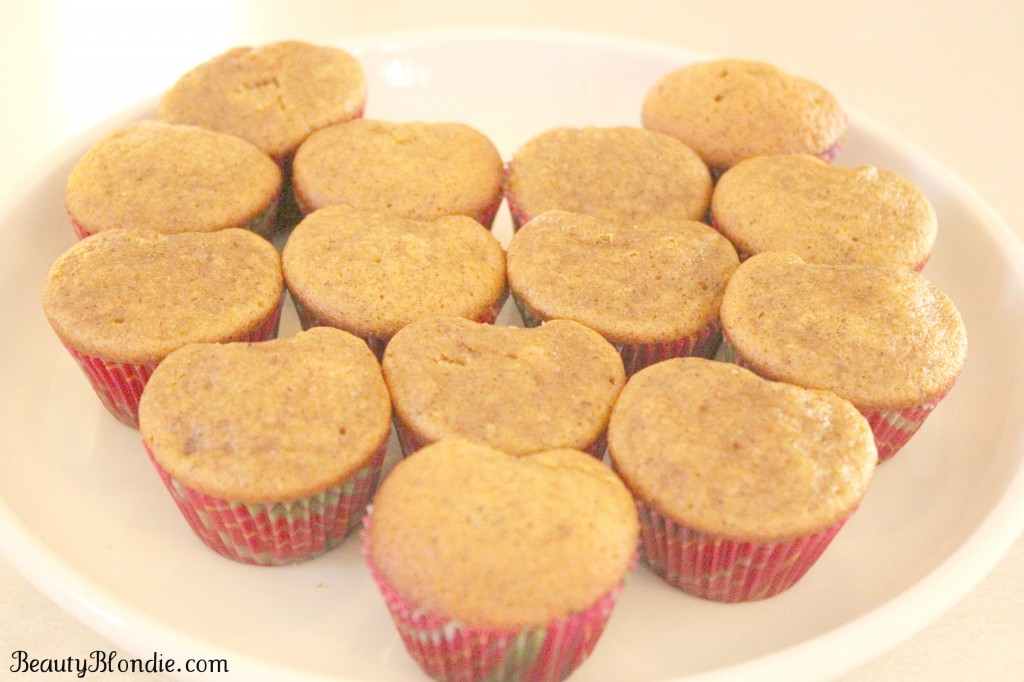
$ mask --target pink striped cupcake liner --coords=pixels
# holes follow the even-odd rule
[[[512,216],[512,230],[516,231],[528,222],[531,216],[527,215],[519,206],[516,202],[514,196],[506,188],[505,195],[505,200],[509,207],[509,215]]]
[[[78,364],[106,409],[121,422],[134,428],[138,428],[138,404],[145,386],[158,363],[129,363],[113,360],[108,360],[85,354],[64,343],[65,347]],[[261,341],[276,337],[278,333],[281,309],[279,304],[267,319],[252,331],[232,340],[243,341]]]
[[[702,533],[680,524],[662,515],[651,505],[638,499],[637,505],[641,523],[641,556],[650,569],[670,585],[695,596],[712,601],[734,603],[766,599],[787,590],[799,581],[819,558],[845,523],[846,518],[817,533],[797,539],[775,542],[738,542]]]
[[[246,504],[204,494],[181,484],[157,463],[147,444],[147,452],[167,490],[194,533],[208,547],[220,555],[238,562],[263,566],[288,565],[314,558],[339,545],[359,523],[376,489],[386,451],[383,446],[368,463],[347,480],[318,494],[288,502]]]
[[[937,397],[925,403],[895,410],[884,410],[880,411],[858,408],[869,423],[873,433],[878,454],[878,463],[889,460],[908,443],[934,409],[949,393],[951,387]],[[733,346],[726,337],[722,337],[722,359],[752,370],[750,366],[738,357]]]
[[[948,390],[940,396],[924,404],[899,410],[883,411],[861,410],[870,425],[875,438],[879,463],[886,461],[891,458],[908,443],[913,436],[919,429],[935,407],[940,403],[948,392]]]
[[[294,296],[291,296],[301,327],[304,331],[318,326],[336,326],[313,313]],[[507,291],[473,320],[482,323],[493,324],[496,320],[501,311],[507,296]],[[374,335],[356,334],[350,330],[343,331],[349,331],[366,342],[369,347],[374,353],[379,361],[381,361],[389,339]]]
[[[721,341],[721,325],[717,319],[689,336],[678,340],[660,343],[640,344],[612,343],[622,356],[627,377],[648,366],[664,360],[677,357],[694,356],[710,359],[715,357]],[[525,326],[534,327],[541,325],[545,320],[513,294],[513,299]]]
[[[496,218],[498,212],[504,199],[503,193],[499,193],[489,205],[480,210],[477,214],[470,216],[482,225],[489,229],[493,229],[493,224]]]
[[[589,657],[600,638],[624,585],[624,580],[586,609],[555,620],[542,627],[515,629],[476,627],[451,618],[425,612],[398,593],[381,575],[369,556],[367,536],[372,513],[365,516],[362,537],[363,555],[372,577],[382,595],[393,622],[409,654],[428,676],[440,682],[557,682],[565,679]]]

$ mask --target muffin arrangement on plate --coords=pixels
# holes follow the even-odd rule
[[[110,413],[141,434],[141,449],[200,542],[230,560],[266,566],[308,561],[354,541],[410,655],[434,680],[562,680],[593,651],[633,570],[651,570],[671,590],[722,603],[768,599],[795,587],[867,497],[876,467],[899,453],[953,387],[966,362],[967,334],[956,305],[923,272],[935,246],[938,222],[926,195],[908,179],[884,168],[831,166],[847,132],[847,114],[827,89],[768,64],[732,58],[682,66],[651,84],[631,125],[540,129],[505,160],[485,133],[456,120],[394,122],[363,118],[369,88],[359,60],[338,48],[288,41],[227,51],[183,75],[161,98],[156,120],[134,123],[90,147],[68,178],[64,203],[76,243],[56,260],[42,289],[45,316]],[[277,339],[284,299],[294,303],[302,331]],[[503,202],[510,212],[514,234],[504,245],[490,229]],[[394,462],[385,461],[391,433],[399,443]],[[520,321],[498,323],[506,303]]]

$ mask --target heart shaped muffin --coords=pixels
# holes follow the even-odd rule
[[[764,154],[805,153],[831,160],[847,130],[847,117],[837,98],[822,86],[768,63],[741,59],[721,59],[688,65],[666,74],[648,91],[642,105],[642,119],[644,127],[674,136],[693,148],[717,174],[747,158]]]
[[[445,437],[460,437],[486,443],[512,454],[521,455],[561,447],[577,448],[600,456],[604,451],[606,425],[612,406],[625,381],[623,362],[615,348],[595,331],[570,320],[555,320],[534,328],[497,326],[453,317],[431,317],[411,323],[396,334],[386,348],[381,365],[394,403],[396,429],[405,455],[426,444]]]
[[[697,358],[675,358],[650,366],[631,377],[615,406],[609,428],[609,455],[615,468],[637,499],[642,526],[644,561],[668,583],[691,594],[716,601],[735,602],[769,598],[793,586],[817,560],[866,495],[878,457],[869,424],[853,405],[832,393],[767,380],[733,364]]]
[[[230,227],[243,227],[269,239],[272,235],[282,186],[282,174],[277,164],[259,149],[240,138],[203,128],[152,121],[142,121],[125,127],[94,144],[74,166],[65,185],[65,206],[75,232],[81,238],[103,231],[115,229],[147,229],[165,233],[192,231],[210,232]]]
[[[338,48],[293,40],[282,40],[253,47],[245,46],[234,47],[198,65],[180,77],[159,101],[158,117],[167,122],[200,126],[234,135],[250,142],[273,158],[286,170],[293,153],[311,132],[332,124],[361,116],[366,102],[367,82],[361,64],[355,56]]]
[[[623,126],[605,127],[588,126],[579,128],[564,127],[549,129],[530,139],[519,148],[508,163],[505,194],[516,229],[547,210],[571,211],[618,223],[635,224],[653,220],[672,222],[704,219],[711,198],[712,181],[709,169],[693,149],[674,137],[638,127]]]
[[[172,351],[190,343],[264,340],[277,335],[284,285],[279,253],[269,241],[246,229],[230,228],[218,231],[164,234],[148,230],[111,230],[92,235],[72,246],[52,265],[43,290],[43,308],[52,328],[82,369],[106,408],[122,422],[136,427],[139,396],[154,367]]]
[[[611,222],[576,213],[548,211],[530,221],[515,233],[508,248],[508,276],[511,292],[527,327],[556,318],[575,320],[599,332],[622,352],[627,375],[667,357],[686,355],[714,356],[720,341],[718,310],[725,285],[740,261],[729,241],[703,223],[688,220],[638,225]]]
[[[320,325],[339,327],[365,339],[380,358],[387,341],[408,322],[429,315],[452,315],[493,322],[506,298],[505,252],[492,232],[468,216],[448,216],[427,221],[410,219],[388,213],[363,211],[332,205],[311,213],[291,232],[283,251],[283,269],[287,286],[304,328]]]
[[[448,438],[427,446],[398,463],[382,483],[364,524],[363,553],[410,654],[433,679],[500,679],[561,680],[577,667],[595,647],[634,560],[638,539],[637,511],[630,493],[608,466],[577,450],[558,449],[516,458],[486,445]]]
[[[722,300],[721,317],[727,350],[737,362],[763,376],[809,388],[827,389],[850,401],[865,414],[875,432],[880,461],[889,458],[907,442],[935,406],[952,388],[964,365],[967,349],[966,331],[959,312],[947,295],[917,272],[896,265],[834,265],[806,263],[794,255],[781,252],[768,252],[749,258],[733,273]]]
[[[359,119],[327,127],[314,133],[298,148],[293,163],[293,188],[297,203],[304,214],[331,205],[341,205],[364,210],[389,212],[410,218],[427,220],[449,215],[466,215],[490,228],[503,197],[504,164],[499,152],[489,138],[471,126],[453,122],[396,122],[366,119]]]
[[[391,413],[388,393],[376,358],[361,339],[338,329],[320,327],[286,338],[257,343],[193,344],[174,352],[157,367],[140,401],[140,430],[146,448],[167,489],[197,536],[215,552],[240,562],[268,565],[291,563],[307,559],[338,545],[358,522],[376,486],[390,432]]]
[[[746,160],[732,167],[719,178],[712,198],[711,221],[735,246],[743,258],[769,250],[790,251],[808,262],[831,263],[890,263],[920,270],[928,259],[936,240],[937,220],[933,207],[922,190],[908,179],[895,172],[870,166],[850,168],[829,165],[814,157],[800,154],[761,156]]]

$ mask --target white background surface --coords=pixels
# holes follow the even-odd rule
[[[560,1],[476,2],[221,2],[127,3],[98,1],[18,3],[0,0],[4,16],[0,25],[0,93],[0,136],[6,156],[0,167],[0,191],[9,195],[50,153],[70,137],[114,113],[164,89],[188,68],[232,46],[289,38],[328,41],[356,34],[433,27],[516,26],[582,30],[656,41],[711,54],[748,57],[770,61],[826,85],[845,102],[908,137],[972,186],[1018,234],[1024,238],[1024,202],[1019,165],[1024,156],[1024,137],[1019,126],[1024,99],[1024,2],[946,0],[942,3],[900,1],[748,3],[739,0],[643,2]],[[997,568],[945,616],[874,661],[842,678],[843,682],[890,680],[1024,680],[1024,541],[1018,541]],[[58,675],[12,675],[10,653],[23,649],[40,658],[83,654],[113,647],[57,607],[0,558],[0,679],[75,679]],[[162,680],[159,675],[122,676],[96,675],[97,680]]]

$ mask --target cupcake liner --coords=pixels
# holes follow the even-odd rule
[[[684,526],[662,515],[650,505],[638,499],[637,504],[641,525],[641,555],[648,567],[669,584],[692,595],[708,600],[731,603],[760,600],[775,596],[797,583],[818,559],[845,523],[845,518],[820,532],[800,538],[775,542],[738,542],[706,534]]]
[[[434,441],[421,437],[396,414],[393,418],[393,423],[403,458],[406,457]],[[590,454],[599,459],[603,457],[607,446],[607,432],[605,429],[597,438],[588,445],[579,449]]]
[[[944,398],[948,393],[948,389],[945,393],[925,404],[911,407],[900,410],[884,411],[875,411],[861,410],[870,425],[875,438],[879,463],[886,461],[892,457],[907,444],[933,410]]]
[[[934,409],[949,393],[950,387],[937,397],[925,403],[895,410],[873,410],[858,408],[869,424],[873,433],[878,454],[878,464],[889,460],[908,443]],[[742,358],[738,357],[733,346],[726,336],[723,336],[720,359],[754,371]]]
[[[337,326],[313,313],[294,296],[291,296],[302,330],[306,330],[319,326]],[[351,330],[345,329],[354,335],[364,340],[377,357],[378,361],[382,361],[389,338],[373,335],[359,334]],[[500,298],[485,309],[474,321],[493,325],[501,311],[507,296],[507,290]]]
[[[158,363],[135,364],[104,360],[100,358],[84,354],[65,343],[65,347],[78,364],[106,409],[121,422],[134,428],[138,428],[138,404],[145,386]]]
[[[492,229],[498,211],[504,198],[503,193],[499,193],[492,202],[477,213],[471,216],[478,222],[489,229]]]
[[[644,344],[632,344],[612,342],[623,358],[625,372],[627,377],[648,366],[664,360],[677,357],[694,356],[710,359],[715,357],[721,341],[721,326],[717,318],[698,331],[684,338],[673,341]],[[541,325],[545,320],[513,294],[513,299],[523,322],[526,327],[535,327]]]
[[[145,386],[158,363],[130,363],[113,360],[108,360],[85,354],[62,341],[63,345],[78,364],[106,409],[121,422],[138,429],[138,404]],[[276,337],[278,332],[281,309],[279,304],[269,318],[252,331],[234,340],[241,341],[260,341]]]
[[[555,682],[566,679],[592,652],[601,636],[624,584],[623,580],[587,608],[539,627],[516,629],[477,627],[453,619],[423,611],[396,591],[379,572],[370,557],[367,540],[372,513],[364,517],[362,544],[363,555],[372,577],[383,597],[388,611],[409,654],[432,679],[442,682]]]
[[[505,198],[512,221],[514,231],[518,231],[521,227],[529,221],[532,216],[527,215],[524,211],[518,204],[514,195],[506,187]],[[507,172],[506,170],[506,184],[507,182]]]
[[[146,444],[147,452],[167,490],[189,525],[202,542],[220,555],[239,562],[263,566],[288,565],[313,558],[339,545],[358,524],[376,489],[386,450],[382,446],[368,463],[347,480],[320,493],[294,501],[268,504],[258,503],[246,504],[203,494],[180,483],[156,462],[152,452]]]

